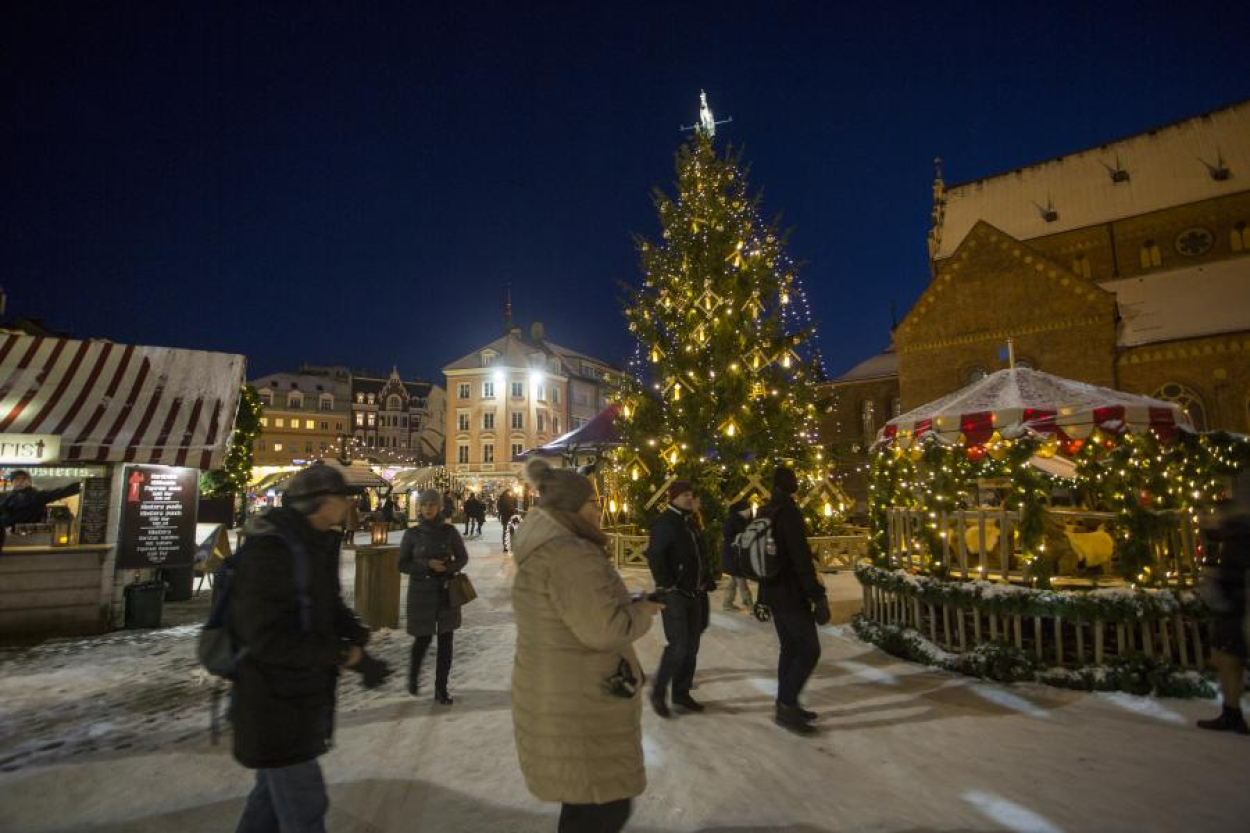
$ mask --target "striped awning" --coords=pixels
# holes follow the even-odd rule
[[[245,358],[240,355],[67,339],[0,331],[0,433],[59,435],[62,462],[135,462],[211,469],[219,467],[226,453],[245,375]]]

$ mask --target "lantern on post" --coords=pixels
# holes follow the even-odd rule
[[[384,545],[388,543],[389,525],[385,520],[375,520],[372,525],[371,530],[371,543],[374,545]]]
[[[62,506],[54,506],[49,509],[49,522],[51,529],[51,546],[56,547],[66,547],[71,544],[73,535],[73,516],[68,507]]]

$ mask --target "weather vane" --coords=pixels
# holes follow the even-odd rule
[[[700,131],[709,138],[714,138],[717,126],[732,122],[732,117],[719,121],[715,120],[714,116],[708,104],[705,91],[700,90],[700,104],[699,124],[679,127],[681,131]]]

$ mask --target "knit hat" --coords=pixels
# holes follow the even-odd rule
[[[352,493],[342,474],[337,468],[322,464],[314,464],[296,473],[286,486],[285,498],[296,500],[327,495],[346,495]]]
[[[570,469],[553,468],[543,460],[534,458],[525,465],[525,478],[538,490],[540,497],[540,507],[560,511],[577,512],[594,494],[594,486],[588,478]]]
[[[417,498],[417,504],[424,504],[433,503],[441,505],[443,502],[443,496],[435,489],[431,489],[427,488],[419,491]]]
[[[668,500],[671,502],[684,493],[689,492],[693,492],[694,488],[691,482],[687,480],[676,480],[669,486],[667,494]]]
[[[780,466],[775,469],[773,479],[773,485],[774,489],[788,495],[794,495],[798,490],[798,480],[794,470],[784,466]]]

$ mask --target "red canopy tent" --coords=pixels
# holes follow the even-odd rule
[[[1194,430],[1187,415],[1178,404],[1075,381],[1027,368],[1009,368],[992,373],[960,390],[890,420],[878,434],[878,443],[908,446],[927,437],[942,442],[975,446],[991,441],[995,433],[1006,440],[1030,434],[1062,440],[1085,439],[1097,428],[1112,433],[1144,433],[1152,429],[1163,438],[1174,436],[1177,430]]]
[[[615,422],[620,405],[612,404],[585,424],[558,437],[545,445],[524,451],[515,457],[513,461],[521,461],[532,457],[553,456],[574,458],[583,453],[598,453],[605,448],[612,447],[622,444],[622,439]]]

